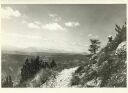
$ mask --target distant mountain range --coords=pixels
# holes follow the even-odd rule
[[[2,49],[2,53],[13,54],[27,55],[43,55],[41,54],[50,55],[57,55],[62,54],[71,55],[78,54],[87,55],[87,53],[85,52],[81,53],[71,52],[63,50],[49,49],[41,49],[37,48],[39,49],[32,47],[31,47],[23,49],[15,47],[11,47],[7,49],[3,48],[5,49]]]

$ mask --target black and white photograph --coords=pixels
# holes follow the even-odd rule
[[[127,88],[127,44],[126,40],[127,20],[126,12],[127,4],[1,4],[1,88]]]

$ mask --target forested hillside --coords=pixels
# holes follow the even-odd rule
[[[126,48],[127,44],[126,39],[126,23],[121,27],[117,25],[116,24],[115,31],[117,32],[116,36],[112,39],[113,38],[107,38],[109,39],[107,45],[103,48],[97,53],[93,54],[90,58],[90,60],[88,64],[83,66],[80,66],[76,71],[72,80],[72,86],[75,85],[77,85],[79,87],[126,87],[127,85],[127,81],[126,83],[127,77],[127,69],[126,52]]]

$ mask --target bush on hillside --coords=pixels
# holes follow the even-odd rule
[[[56,72],[50,69],[42,69],[39,71],[40,72],[36,74],[34,78],[30,81],[26,83],[27,87],[39,87],[43,84],[50,79],[50,77],[57,75],[56,74]]]
[[[13,87],[13,84],[11,76],[9,76],[11,75],[7,76],[4,82],[2,82],[2,87]]]

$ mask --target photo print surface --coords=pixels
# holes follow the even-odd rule
[[[115,87],[126,87],[127,83],[126,81],[127,77],[126,48],[126,11],[126,4],[1,4],[1,30],[2,38],[1,61],[1,88],[25,88],[29,87],[33,88],[37,87],[38,88],[84,88]]]

